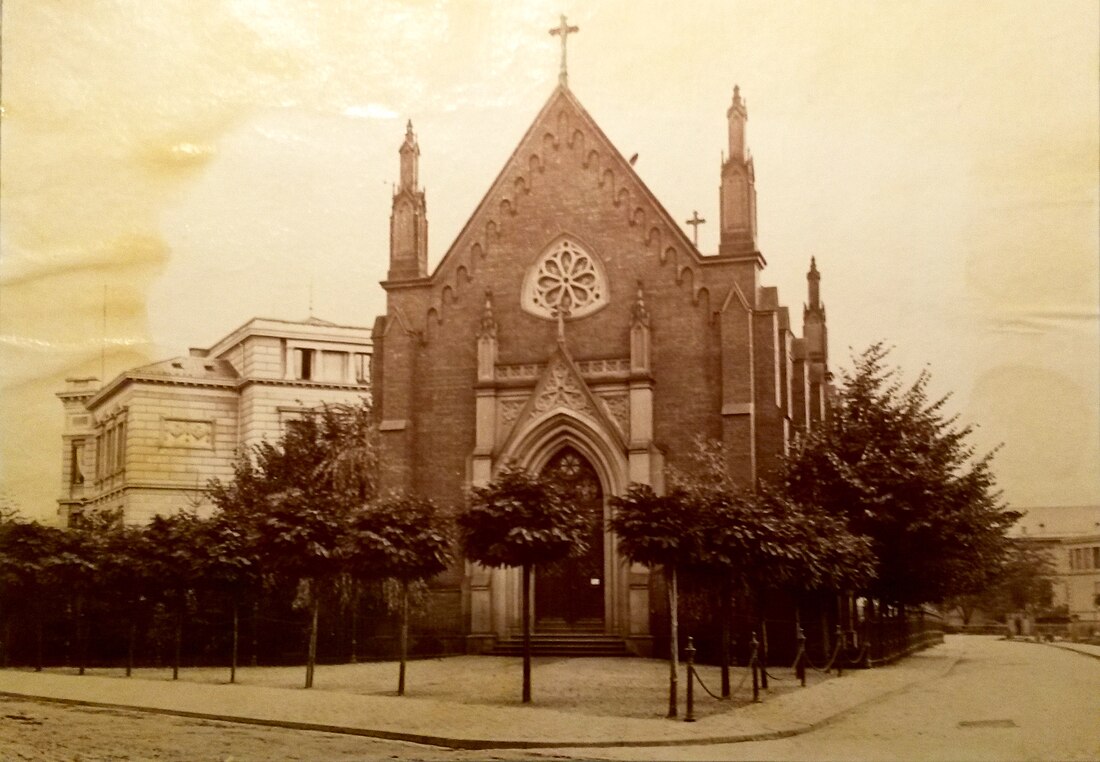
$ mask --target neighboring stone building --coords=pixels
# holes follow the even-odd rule
[[[384,485],[459,505],[470,485],[486,484],[502,464],[511,461],[585,484],[584,493],[608,516],[609,499],[635,481],[663,489],[668,467],[683,463],[698,435],[725,443],[731,473],[748,486],[774,469],[794,430],[821,420],[829,395],[826,326],[816,265],[811,259],[801,339],[786,307],[760,277],[766,262],[758,249],[754,164],[745,144],[747,109],[736,87],[728,113],[728,156],[720,168],[720,245],[717,253],[701,253],[569,90],[563,78],[434,272],[427,272],[426,205],[418,176],[419,147],[410,122],[400,152],[400,182],[393,199],[386,314],[375,321],[373,393],[383,439]],[[536,570],[535,626],[585,628],[622,638],[636,653],[650,650],[653,614],[661,607],[656,580],[645,567],[626,563],[610,534],[601,533],[589,556],[567,568]],[[437,631],[466,636],[469,650],[486,649],[521,628],[519,572],[459,564],[435,583],[432,620]]]
[[[64,406],[62,486],[59,510],[63,524],[86,507],[122,509],[127,523],[143,522],[155,515],[202,506],[205,486],[212,477],[232,478],[234,461],[253,443],[279,437],[284,422],[321,403],[354,403],[368,393],[372,341],[366,328],[341,326],[313,318],[299,322],[254,318],[208,349],[192,349],[189,355],[128,370],[103,387],[96,378],[68,379],[66,389],[58,394]]]
[[[1017,522],[1012,533],[1015,539],[1044,549],[1049,555],[1053,569],[1053,609],[1064,607],[1070,619],[1068,630],[1074,637],[1100,636],[1100,506],[1056,506],[1026,508],[1024,517]]]

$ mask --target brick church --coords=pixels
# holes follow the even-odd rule
[[[704,255],[658,201],[570,90],[563,72],[559,83],[433,273],[427,267],[427,208],[418,173],[419,148],[411,123],[400,147],[400,181],[393,198],[386,313],[374,322],[372,391],[382,433],[385,488],[426,495],[445,505],[461,504],[469,487],[490,481],[499,467],[509,461],[584,483],[583,494],[607,515],[611,498],[635,481],[663,489],[667,468],[683,460],[698,435],[724,442],[730,470],[746,486],[767,475],[797,429],[819,421],[829,395],[826,326],[816,266],[811,260],[801,338],[775,288],[763,285],[764,256],[757,250],[754,166],[745,144],[747,110],[737,87],[728,110],[728,154],[720,169],[720,248]],[[657,574],[622,559],[613,536],[594,526],[599,538],[587,557],[562,568],[535,570],[535,628],[578,624],[622,640],[634,653],[650,653],[653,611],[660,609]],[[495,570],[461,562],[434,583],[430,620],[437,635],[474,652],[489,649],[521,630],[519,569]]]

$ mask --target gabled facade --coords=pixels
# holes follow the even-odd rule
[[[203,507],[203,493],[210,478],[232,478],[234,461],[251,445],[265,439],[278,439],[285,422],[322,403],[354,403],[369,392],[371,344],[367,328],[341,326],[313,318],[298,322],[257,318],[248,322],[208,349],[192,349],[188,355],[125,371],[104,387],[94,378],[68,379],[66,389],[57,394],[64,406],[60,511],[63,524],[86,507],[122,510],[126,522],[141,523],[155,515]]]
[[[796,428],[811,426],[824,415],[829,385],[825,324],[816,263],[809,270],[804,336],[798,337],[776,290],[761,282],[765,260],[756,247],[756,200],[753,162],[745,146],[746,106],[736,88],[729,112],[729,154],[720,168],[721,244],[717,254],[702,254],[653,195],[563,82],[551,96],[434,272],[426,268],[426,206],[415,163],[419,150],[410,124],[400,151],[401,181],[394,197],[386,314],[375,321],[373,393],[383,438],[384,487],[423,494],[446,504],[461,503],[469,486],[484,484],[509,460],[537,470],[577,462],[594,475],[606,519],[610,498],[635,481],[663,489],[667,467],[685,459],[698,435],[724,442],[731,472],[747,487],[773,470]],[[536,571],[535,627],[576,623],[546,579],[596,597],[584,624],[624,639],[639,654],[649,651],[651,607],[657,604],[648,569],[627,563],[618,552],[614,536],[604,533],[589,557],[585,579],[565,580],[559,569]],[[465,634],[470,650],[486,649],[521,628],[519,573],[459,564],[435,584],[433,618],[438,627]]]

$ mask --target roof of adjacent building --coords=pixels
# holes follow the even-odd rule
[[[238,373],[228,360],[187,356],[174,358],[131,369],[122,375],[129,378],[165,378],[207,381],[212,380],[234,380],[240,377]]]
[[[1052,538],[1075,535],[1100,534],[1100,505],[1080,505],[1078,506],[1041,506],[1021,508],[1014,508],[1026,514],[1012,527],[1011,534],[1020,537],[1048,537]]]

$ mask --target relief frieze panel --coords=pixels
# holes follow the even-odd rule
[[[198,420],[165,418],[162,423],[162,431],[161,446],[169,448],[214,449],[214,439],[213,422],[208,420]]]

